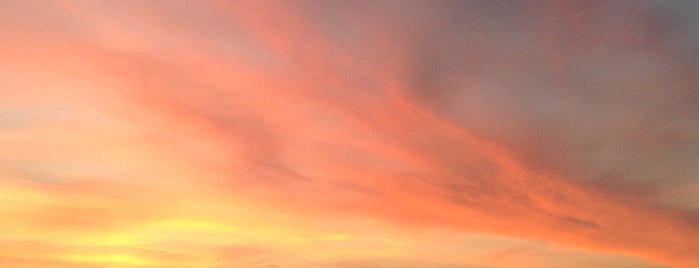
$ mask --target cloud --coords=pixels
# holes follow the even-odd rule
[[[538,246],[513,246],[515,238],[550,243],[555,250],[565,244],[585,252],[563,258],[580,268],[610,253],[611,264],[647,265],[626,255],[654,263],[690,267],[699,263],[694,253],[699,250],[696,213],[672,197],[656,197],[694,183],[696,126],[688,118],[696,117],[693,70],[692,47],[676,48],[690,34],[657,30],[694,25],[689,19],[673,21],[662,12],[682,13],[671,5],[606,3],[577,5],[545,3],[460,3],[444,1],[431,4],[416,2],[353,3],[291,2],[273,6],[269,3],[47,3],[45,7],[9,2],[0,17],[8,26],[0,29],[9,40],[1,46],[0,83],[8,87],[0,101],[0,156],[0,212],[12,220],[0,225],[0,242],[16,249],[0,255],[0,263],[21,267],[36,265],[75,267],[103,264],[167,267],[174,265],[243,266],[322,264],[382,266],[423,265],[491,265],[499,268],[530,261],[535,266],[555,266],[559,250],[544,259],[521,253],[546,251]],[[464,233],[487,233],[508,238],[489,254],[471,255]]]

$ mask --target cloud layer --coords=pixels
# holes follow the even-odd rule
[[[583,4],[561,2],[449,2],[394,1],[349,3],[312,1],[270,2],[35,2],[9,1],[0,4],[0,215],[0,264],[15,267],[262,267],[273,265],[284,267],[510,267],[514,265],[537,267],[693,267],[699,265],[699,217],[697,213],[699,142],[697,77],[699,38],[696,4],[691,2],[655,3],[592,2]]]

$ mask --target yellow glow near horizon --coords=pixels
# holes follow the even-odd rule
[[[64,256],[66,260],[73,261],[79,263],[87,263],[109,265],[139,266],[147,266],[152,265],[156,263],[146,258],[129,254],[73,254]]]

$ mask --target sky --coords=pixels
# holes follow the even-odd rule
[[[204,1],[0,1],[0,266],[5,267],[470,267],[699,267],[699,28],[699,1],[411,1]]]

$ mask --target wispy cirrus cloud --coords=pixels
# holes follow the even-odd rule
[[[228,267],[273,265],[364,266],[505,267],[518,263],[536,267],[636,266],[671,265],[687,268],[697,264],[697,218],[690,194],[673,197],[678,188],[693,189],[696,167],[695,80],[690,74],[696,65],[691,2],[672,5],[649,3],[589,3],[582,5],[548,3],[454,2],[285,2],[230,2],[6,3],[0,16],[5,41],[0,45],[2,96],[0,100],[0,213],[9,220],[0,223],[1,239],[0,263],[15,266],[87,267],[101,264],[128,267]]]

